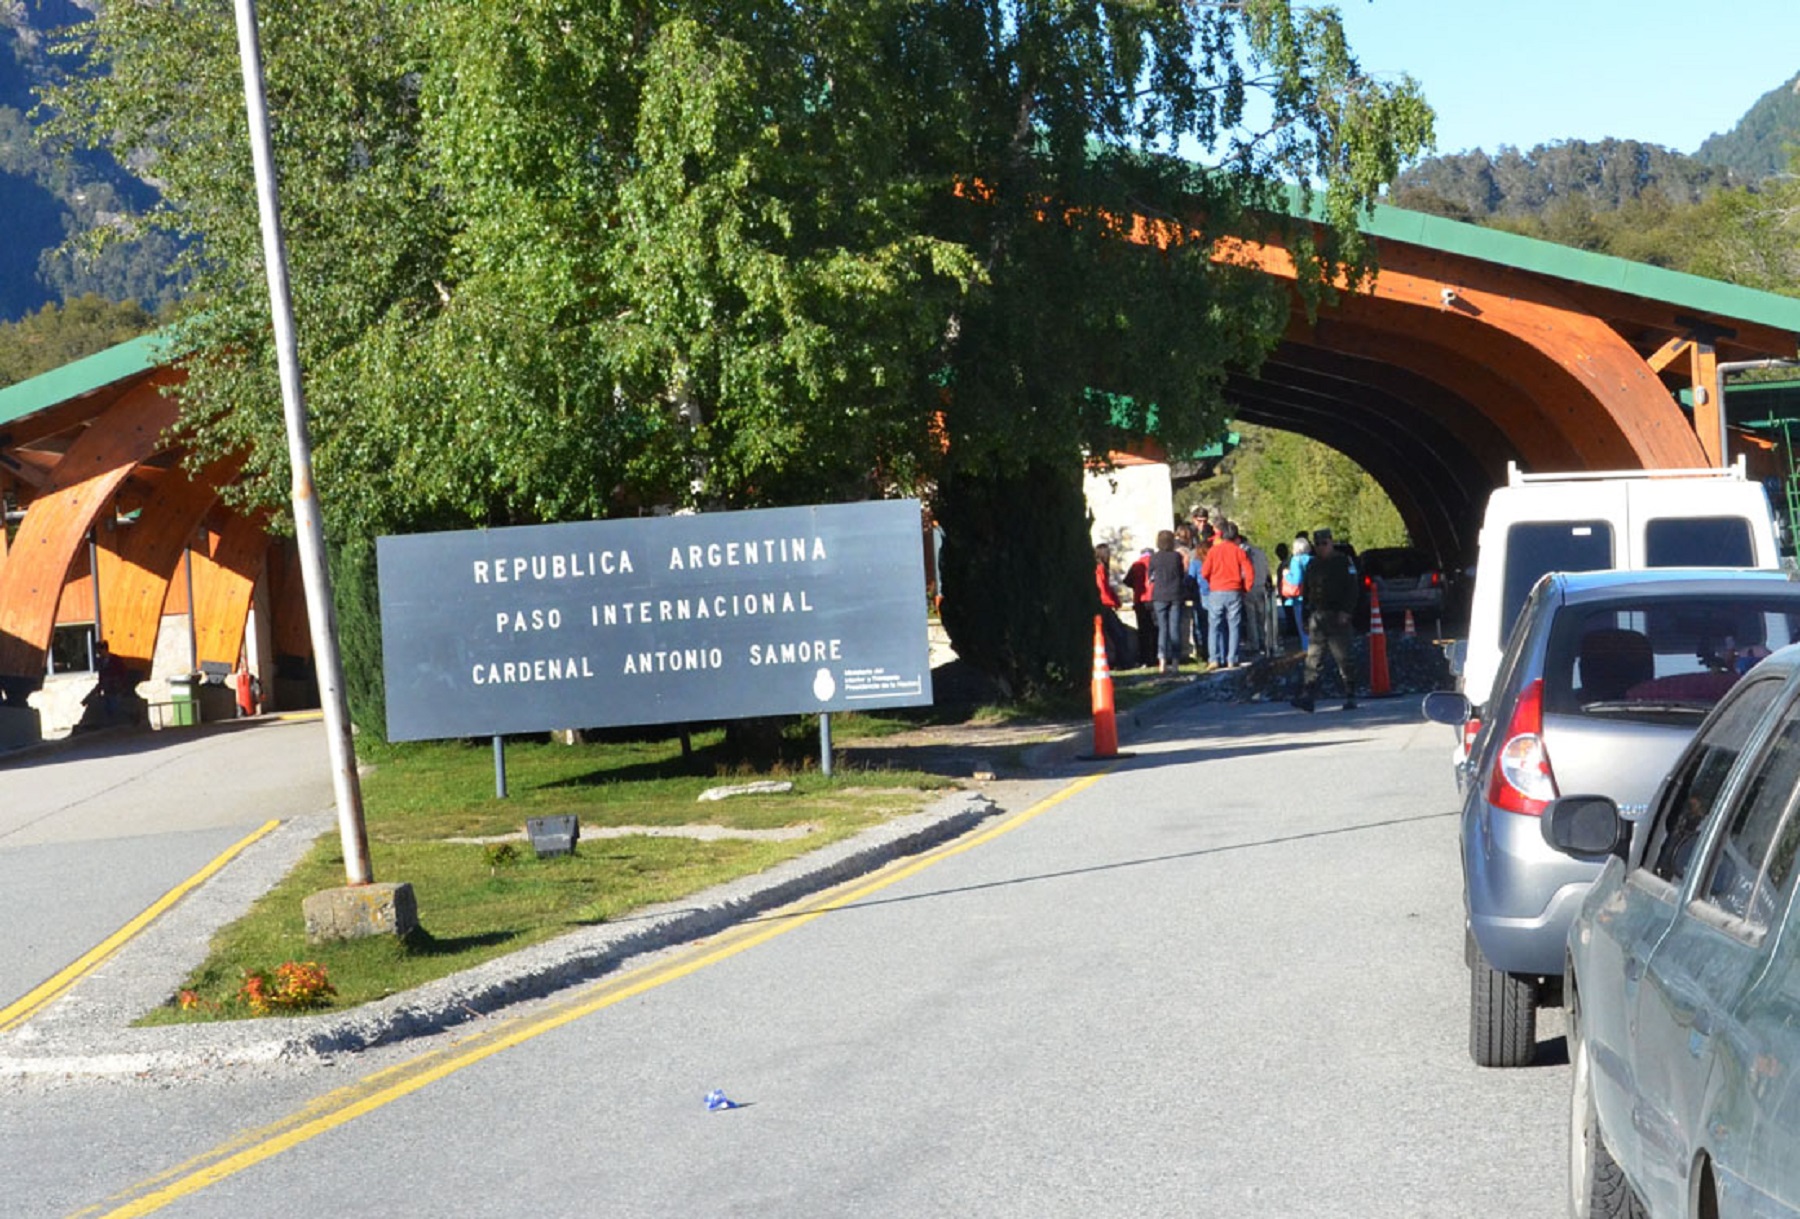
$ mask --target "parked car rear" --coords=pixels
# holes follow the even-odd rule
[[[1800,869],[1800,646],[1761,662],[1726,695],[1674,764],[1645,817],[1633,824],[1610,798],[1572,793],[1552,803],[1544,820],[1545,837],[1570,856],[1605,860],[1569,933],[1565,987],[1571,1069],[1570,1212],[1577,1215],[1768,1216],[1800,1214],[1800,1096],[1792,1082],[1800,1059],[1800,906],[1794,896]]]
[[[1560,572],[1545,576],[1531,593],[1502,655],[1490,702],[1468,759],[1458,770],[1466,918],[1466,958],[1471,974],[1470,1051],[1478,1065],[1522,1066],[1535,1056],[1537,1007],[1559,1003],[1566,931],[1603,860],[1558,851],[1545,842],[1539,817],[1561,792],[1602,793],[1626,809],[1646,806],[1670,764],[1710,709],[1759,658],[1800,638],[1800,584],[1780,572],[1691,570]],[[1428,698],[1430,717],[1454,723],[1471,712],[1460,694]]]
[[[1365,584],[1371,587],[1378,598],[1386,631],[1393,633],[1403,625],[1405,615],[1411,611],[1417,629],[1441,633],[1446,591],[1444,573],[1432,557],[1423,550],[1410,547],[1385,547],[1363,551],[1360,557],[1360,567]]]

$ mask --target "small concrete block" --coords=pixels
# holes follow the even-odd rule
[[[526,822],[526,832],[537,858],[542,858],[573,854],[580,835],[578,818],[572,814],[537,818],[528,818]]]
[[[309,943],[356,939],[379,935],[406,936],[418,927],[416,900],[410,884],[403,883],[375,883],[331,889],[312,894],[303,900],[303,914]]]

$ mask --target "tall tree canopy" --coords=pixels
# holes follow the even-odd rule
[[[1266,277],[1213,260],[1213,239],[1233,233],[1286,241],[1315,296],[1361,263],[1356,213],[1430,137],[1430,113],[1410,79],[1378,83],[1359,72],[1335,12],[1270,0],[709,0],[346,0],[327,6],[267,0],[261,29],[320,484],[334,529],[368,531],[405,523],[502,523],[617,514],[660,503],[721,507],[911,492],[957,476],[1001,479],[1077,464],[1118,436],[1096,388],[1156,406],[1156,430],[1177,446],[1198,442],[1222,423],[1225,369],[1255,365],[1287,321],[1286,294]],[[229,5],[213,0],[110,5],[69,44],[98,68],[49,95],[59,137],[113,149],[163,184],[160,221],[186,242],[195,274],[184,423],[200,450],[248,449],[247,496],[280,502],[285,459]],[[1159,251],[1126,240],[1130,217],[1179,218],[1188,237]],[[1284,220],[1295,182],[1325,223]]]

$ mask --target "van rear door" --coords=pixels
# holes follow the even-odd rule
[[[1768,497],[1759,484],[1748,480],[1695,480],[1647,478],[1630,485],[1627,503],[1630,554],[1621,557],[1621,567],[1779,567]]]

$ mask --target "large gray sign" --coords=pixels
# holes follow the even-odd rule
[[[920,504],[907,500],[381,537],[378,556],[389,738],[408,740],[930,704]]]

